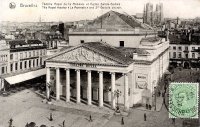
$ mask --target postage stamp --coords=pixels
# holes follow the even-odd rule
[[[197,83],[184,83],[172,82],[169,86],[169,118],[198,118],[198,107],[199,89],[199,84]]]

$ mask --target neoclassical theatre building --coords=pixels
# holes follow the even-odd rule
[[[155,89],[164,73],[167,70],[169,62],[169,42],[167,38],[158,38],[152,31],[144,29],[144,25],[142,25],[129,16],[112,11],[110,11],[91,22],[84,28],[70,30],[68,34],[69,38],[69,45],[60,49],[60,51],[51,56],[46,59],[47,77],[47,84],[50,83],[51,85],[50,89],[55,93],[57,101],[63,98],[68,102],[75,99],[77,103],[87,102],[88,105],[97,104],[101,107],[108,105],[115,109],[117,102],[126,109],[138,103],[148,103],[153,105],[153,96]],[[49,96],[49,89],[47,86],[47,96]],[[119,91],[119,97],[116,96],[117,91]]]
[[[157,86],[158,81],[167,68],[169,60],[168,57],[168,42],[161,39],[155,42],[150,42],[151,46],[145,39],[141,43],[141,47],[150,48],[146,50],[142,49],[128,48],[117,48],[110,45],[104,42],[87,42],[77,45],[79,46],[66,47],[60,52],[50,57],[46,60],[47,76],[47,83],[52,82],[52,89],[56,94],[56,99],[59,100],[63,96],[68,103],[71,97],[76,99],[76,102],[79,103],[83,100],[87,101],[88,105],[92,105],[92,102],[97,102],[101,108],[104,104],[111,104],[112,108],[115,108],[117,99],[116,94],[116,90],[120,90],[120,95],[118,99],[119,103],[123,105],[127,109],[137,103],[148,103],[152,104],[152,96],[154,91],[154,87]],[[47,94],[49,95],[49,88]]]

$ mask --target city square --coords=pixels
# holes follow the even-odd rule
[[[199,118],[199,109],[200,105],[199,100],[200,66],[200,17],[198,13],[200,4],[199,0],[192,0],[189,2],[185,0],[170,1],[164,0],[157,0],[141,1],[133,0],[124,2],[123,0],[115,1],[86,1],[82,0],[66,1],[62,0],[42,1],[27,1],[26,4],[23,0],[11,1],[2,0],[0,6],[0,100],[0,127],[110,127],[199,127],[200,123]]]

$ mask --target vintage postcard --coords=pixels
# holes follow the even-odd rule
[[[199,108],[200,54],[200,0],[0,0],[0,127],[123,127],[200,127]]]

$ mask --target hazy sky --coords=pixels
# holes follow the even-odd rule
[[[99,3],[103,2],[104,3],[108,2],[119,3],[121,4],[122,9],[118,9],[114,11],[123,12],[125,12],[131,15],[135,14],[136,13],[142,13],[144,8],[144,4],[148,2],[150,2],[154,4],[154,11],[155,9],[155,4],[161,2],[163,3],[164,9],[164,17],[172,17],[189,18],[200,17],[200,0],[0,0],[0,21],[39,21],[39,18],[41,15],[42,21],[74,21],[84,19],[93,19],[102,14],[110,10],[107,9],[103,10],[99,9],[95,10],[83,10],[81,9],[77,10],[61,9],[63,10],[55,9],[57,10],[42,9],[42,2],[51,3],[57,2],[64,3],[81,3],[85,2],[94,3],[96,2]],[[25,8],[19,7],[20,3],[29,4],[37,4],[37,8]],[[9,4],[10,2],[14,2],[16,3],[16,7],[15,9],[11,9],[9,8]]]

